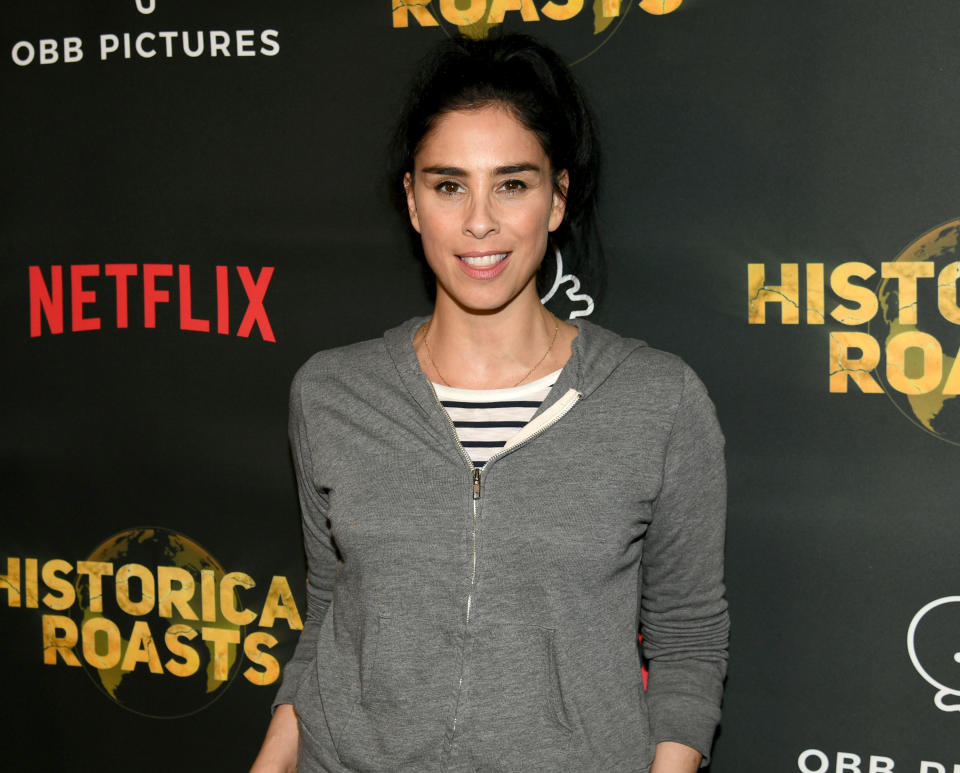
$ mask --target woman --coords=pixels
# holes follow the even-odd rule
[[[255,770],[356,771],[635,771],[689,773],[705,761],[719,716],[728,627],[722,580],[725,483],[721,435],[703,386],[679,359],[585,322],[560,322],[540,304],[535,277],[552,242],[568,250],[590,232],[598,152],[589,113],[570,74],[554,52],[521,35],[486,42],[459,41],[442,47],[424,69],[399,124],[397,186],[436,282],[436,304],[431,318],[411,320],[377,340],[319,353],[300,370],[291,389],[291,440],[298,473],[309,574],[309,618],[276,700],[278,705]],[[649,688],[642,684],[638,630],[649,665]]]

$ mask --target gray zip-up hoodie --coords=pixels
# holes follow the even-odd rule
[[[375,340],[317,354],[300,369],[292,385],[290,432],[300,491],[309,582],[307,622],[275,703],[294,703],[300,725],[300,771],[524,771],[647,771],[657,742],[674,739],[708,754],[719,715],[729,627],[722,578],[725,493],[723,442],[711,403],[697,377],[677,358],[580,320],[572,356],[531,423],[477,474],[457,441],[455,431],[418,364],[411,337],[424,319],[413,319]],[[643,689],[638,631],[649,667],[649,689]]]

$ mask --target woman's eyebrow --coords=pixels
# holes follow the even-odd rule
[[[532,163],[521,163],[498,167],[496,170],[496,174],[500,175],[521,173],[529,171],[536,172],[540,172],[541,168],[537,165]]]
[[[541,172],[540,166],[532,163],[518,163],[498,167],[494,170],[496,175],[502,175],[515,174],[525,172]],[[420,169],[421,173],[433,174],[437,175],[457,177],[464,177],[468,176],[467,171],[459,167],[437,166],[430,166]]]
[[[467,177],[467,171],[457,167],[431,166],[420,169],[422,173],[434,174],[439,175],[446,176]]]

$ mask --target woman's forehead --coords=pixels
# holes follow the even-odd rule
[[[521,165],[544,168],[550,166],[546,154],[536,134],[522,124],[509,109],[501,105],[489,105],[481,107],[451,111],[440,116],[420,144],[415,159],[417,167],[499,168]]]

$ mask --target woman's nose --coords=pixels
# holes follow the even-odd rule
[[[478,239],[483,238],[497,231],[498,227],[497,219],[492,204],[487,197],[477,197],[472,199],[465,214],[463,229],[464,233]]]

